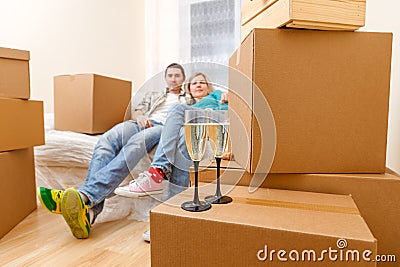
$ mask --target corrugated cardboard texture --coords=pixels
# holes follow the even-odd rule
[[[400,178],[392,172],[384,174],[269,174],[261,186],[265,188],[271,188],[324,193],[351,195],[374,236],[378,241],[378,254],[395,254],[397,259],[400,258],[400,248],[396,245],[400,239],[400,226],[398,222],[400,221]],[[225,162],[225,166],[229,163],[230,169],[221,169],[221,182],[224,184],[235,184],[247,187],[254,175],[249,173],[242,169],[234,162]],[[211,182],[216,180],[216,172],[215,168],[209,168],[199,172],[199,181],[204,182]],[[395,262],[386,262],[377,264],[383,266],[393,267],[397,266]]]
[[[349,32],[255,29],[252,33],[242,44],[241,48],[230,58],[230,66],[242,70],[253,69],[249,79],[253,80],[267,100],[275,120],[277,139],[275,158],[270,173],[380,173],[385,171],[387,129],[391,58],[392,34],[384,33]],[[246,103],[238,104],[248,99],[256,88],[250,87],[238,89],[233,80],[228,86],[240,91],[241,98],[237,98],[234,93],[230,99],[230,108],[239,114],[245,123],[247,135],[251,137],[252,150],[250,157],[244,158],[242,154],[246,149],[246,142],[240,141],[233,142],[233,152],[237,161],[250,172],[255,172],[261,151],[260,130],[252,118],[252,128],[247,127],[249,119],[248,115],[250,111],[243,107],[250,106],[255,113],[265,105],[260,98],[255,97]],[[268,172],[268,163],[260,162],[258,173]],[[231,123],[231,129],[235,131],[242,126]],[[272,125],[263,125],[263,130],[269,129]],[[263,144],[262,150],[268,146]]]
[[[192,198],[193,191],[189,190],[169,200],[166,204],[162,204],[151,211],[151,258],[152,266],[266,266],[283,266],[280,261],[265,262],[257,260],[257,252],[268,245],[269,249],[301,250],[308,249],[320,250],[330,247],[336,247],[336,243],[339,238],[347,239],[348,249],[370,250],[376,252],[376,241],[358,211],[351,197],[269,189],[261,189],[253,194],[248,193],[247,188],[237,186],[229,195],[233,198],[233,202],[226,205],[213,205],[209,211],[194,213],[185,211],[180,208],[179,204]],[[326,260],[317,266],[361,266],[357,262],[330,262]],[[310,262],[295,262],[295,266],[311,266]],[[201,188],[201,198],[213,191]],[[339,209],[336,213],[324,209],[334,207]],[[376,266],[372,262],[362,266]],[[283,208],[275,203],[284,203]]]
[[[2,191],[0,195],[0,206],[2,214],[0,222],[0,238],[2,237],[36,208],[36,200],[35,179],[34,164],[33,151],[32,147],[27,149],[19,150],[8,152],[0,152],[0,187]]]
[[[81,74],[77,75],[64,75],[54,77],[54,105],[55,129],[72,131],[91,134],[103,133],[110,129],[115,125],[123,121],[125,113],[131,98],[131,82],[116,79],[93,74]]]
[[[18,50],[14,49],[2,48],[0,46],[0,97],[11,98],[30,99],[30,84],[29,61],[29,51]]]
[[[93,96],[94,97],[93,104],[94,102],[92,118],[94,127],[93,130],[95,132],[102,132],[106,128],[105,125],[111,125],[111,127],[118,123],[123,121],[126,112],[131,98],[131,82],[121,80],[113,79],[106,77],[95,75],[95,80],[94,87],[96,91]],[[113,104],[110,104],[110,100],[112,100]],[[101,116],[97,116],[96,114],[102,114]]]
[[[38,101],[13,99],[0,98],[0,125],[2,130],[0,132],[0,151],[6,151],[19,149],[42,145],[45,143],[44,132],[43,103],[42,101]]]

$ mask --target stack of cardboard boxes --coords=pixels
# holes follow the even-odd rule
[[[0,123],[1,127],[0,136],[0,187],[2,191],[0,195],[0,205],[2,213],[2,218],[0,224],[0,237],[4,236],[11,229],[36,208],[36,197],[33,146],[44,145],[43,101],[38,101],[28,100],[30,97],[29,52],[25,51],[5,48],[0,48]]]
[[[233,202],[224,206],[213,205],[210,211],[192,214],[179,210],[179,203],[190,198],[190,193],[186,192],[153,210],[151,214],[152,263],[162,265],[162,259],[171,266],[177,263],[194,263],[194,266],[227,264],[234,266],[251,266],[255,265],[282,266],[286,264],[297,266],[320,264],[327,266],[397,266],[394,257],[400,256],[400,249],[395,246],[400,238],[400,176],[385,169],[389,94],[390,86],[392,34],[386,33],[277,29],[265,29],[284,25],[293,27],[298,22],[287,18],[292,23],[260,24],[252,21],[265,12],[272,12],[263,17],[262,21],[278,17],[283,13],[266,9],[256,13],[246,23],[253,23],[240,47],[231,57],[229,79],[230,94],[229,101],[232,149],[235,160],[223,170],[221,180],[227,194],[233,198]],[[344,255],[350,251],[371,251],[370,260],[361,258],[357,261],[319,257],[324,261],[296,261],[296,252],[322,251],[329,247]],[[295,16],[296,4],[306,1],[252,1],[252,11],[269,2],[275,10],[290,9],[289,16]],[[200,182],[213,182],[216,176],[215,168],[208,168],[199,173]],[[365,1],[309,1],[309,3],[343,3],[353,11],[352,4],[360,5],[365,15]],[[310,14],[311,19],[299,18],[308,28],[329,29],[333,27],[313,27],[317,24]],[[354,30],[363,24],[364,16],[361,23],[341,22],[335,26],[354,25]],[[201,187],[202,194],[212,193],[210,186]],[[249,185],[260,188],[252,194],[247,189]],[[321,236],[333,238],[338,242],[325,242]],[[341,203],[335,201],[344,195],[349,198]],[[379,262],[375,255],[383,255],[384,262]],[[359,226],[350,220],[360,218]],[[354,208],[353,213],[343,207]],[[356,206],[350,204],[353,198]]]

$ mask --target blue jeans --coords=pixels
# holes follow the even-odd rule
[[[184,133],[184,116],[185,110],[201,110],[198,108],[182,104],[178,104],[171,107],[168,113],[167,119],[164,125],[159,144],[152,163],[152,167],[160,168],[169,179],[170,182],[166,197],[167,199],[184,190],[190,185],[190,178],[189,171],[192,164],[186,145]]]
[[[101,136],[94,149],[85,183],[77,190],[86,195],[89,200],[88,204],[94,212],[95,217],[101,212],[104,206],[104,199],[111,194],[128,175],[147,152],[151,151],[159,142],[163,126],[160,123],[153,121],[154,126],[146,129],[141,129],[135,121],[126,121],[115,126]]]

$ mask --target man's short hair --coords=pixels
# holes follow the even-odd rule
[[[173,63],[169,65],[168,65],[165,70],[165,74],[164,76],[165,78],[167,74],[167,70],[170,68],[176,68],[181,70],[182,74],[184,79],[186,79],[184,68],[179,64],[177,63]]]

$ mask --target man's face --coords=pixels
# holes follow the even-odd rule
[[[165,77],[168,89],[169,88],[169,93],[173,93],[177,94],[180,93],[180,88],[184,81],[184,78],[181,70],[177,68],[168,68],[166,72],[166,76]]]

